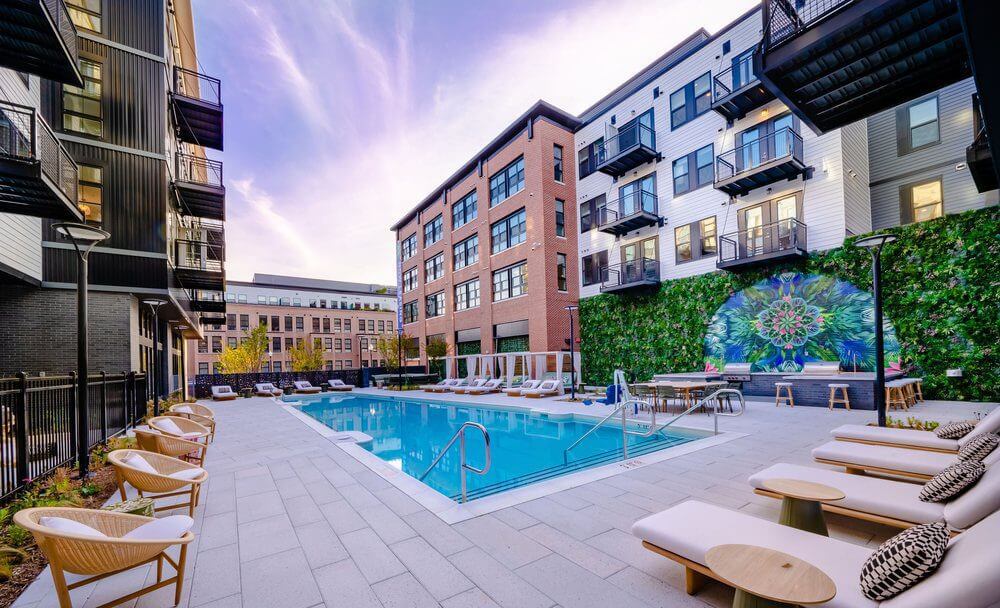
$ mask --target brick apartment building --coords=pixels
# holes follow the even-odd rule
[[[205,329],[205,340],[190,340],[187,377],[193,378],[195,374],[217,373],[219,356],[225,346],[236,347],[250,328],[262,324],[267,325],[271,351],[262,371],[285,371],[291,370],[290,351],[292,346],[310,340],[324,352],[324,369],[335,370],[384,365],[375,349],[378,336],[396,331],[395,292],[392,287],[377,285],[260,274],[255,274],[251,282],[228,281],[224,297],[226,305],[226,324]]]
[[[396,237],[404,330],[413,340],[407,357],[427,363],[424,348],[429,341],[444,340],[455,354],[562,350],[569,335],[569,318],[565,306],[578,302],[578,282],[574,277],[577,261],[574,147],[573,132],[580,123],[575,117],[540,100],[393,226]]]

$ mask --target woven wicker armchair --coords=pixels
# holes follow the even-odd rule
[[[207,428],[210,433],[208,439],[209,442],[215,441],[214,440],[216,425],[214,418],[197,413],[177,411],[172,409],[163,415],[178,418],[182,418],[193,421]]]
[[[92,509],[56,507],[26,508],[14,514],[14,522],[29,531],[48,560],[61,608],[72,608],[69,591],[96,581],[155,561],[157,565],[157,582],[104,604],[102,608],[114,606],[170,585],[175,585],[174,604],[180,603],[186,560],[187,546],[195,537],[190,531],[178,538],[141,540],[119,538],[134,529],[153,520],[148,517]],[[57,517],[69,519],[85,524],[106,534],[108,538],[90,537],[57,530],[38,524],[41,517]],[[163,561],[170,564],[176,573],[171,578],[163,579]],[[180,552],[176,562],[167,554],[166,549],[180,544]],[[88,577],[67,585],[65,572]]]
[[[170,407],[170,412],[176,412],[178,409],[189,408],[193,413],[203,417],[209,418],[214,420],[215,414],[212,409],[203,405],[196,403],[179,403]],[[178,413],[184,414],[184,411]]]
[[[168,419],[178,427],[185,433],[194,433],[198,435],[187,437],[181,437],[190,441],[201,442],[207,445],[213,432],[209,428],[197,422],[186,417],[170,415],[172,416],[161,416],[150,418],[146,423],[152,428],[167,435],[174,436],[180,436],[175,433],[163,427],[162,422]]]
[[[208,447],[203,443],[191,441],[181,438],[161,433],[157,431],[137,428],[134,432],[139,449],[181,459],[203,467]]]
[[[208,473],[203,470],[201,475],[192,479],[180,479],[168,476],[172,473],[185,469],[201,468],[177,458],[147,451],[126,449],[114,451],[108,454],[108,460],[115,468],[118,485],[122,500],[127,498],[125,486],[126,482],[137,490],[140,496],[147,496],[155,500],[168,497],[187,496],[188,502],[174,503],[154,507],[155,512],[188,507],[189,515],[193,516],[199,501],[201,485],[208,479]],[[156,473],[147,472],[126,464],[124,460],[132,453],[138,453],[155,469]]]

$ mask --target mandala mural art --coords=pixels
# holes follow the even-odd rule
[[[875,365],[873,296],[844,281],[825,275],[808,275],[785,273],[773,276],[733,295],[717,311],[710,322],[705,339],[706,371],[721,371],[727,362],[750,362],[752,372],[793,372],[801,370],[803,363],[810,361],[840,361],[844,370],[873,371]],[[894,368],[899,366],[899,345],[890,320],[883,318],[884,346],[887,367]]]

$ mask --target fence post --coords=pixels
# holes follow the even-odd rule
[[[71,453],[76,457],[78,453],[77,447],[79,435],[77,409],[77,397],[78,379],[76,371],[70,371],[71,390],[70,407],[69,413],[71,421],[70,427],[72,431],[70,438]]]
[[[127,430],[132,422],[131,415],[130,386],[130,375],[128,371],[122,371],[123,424],[123,430]]]
[[[102,370],[100,373],[101,377],[101,395],[100,416],[102,435],[102,443],[106,443],[108,436],[107,413],[107,376],[106,371]]]
[[[28,475],[28,459],[26,419],[27,397],[27,376],[23,371],[16,374],[20,386],[14,409],[16,474],[17,479],[14,487],[19,487],[26,482]]]

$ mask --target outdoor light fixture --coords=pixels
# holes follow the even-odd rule
[[[571,391],[571,401],[575,401],[575,339],[574,332],[573,311],[578,309],[578,305],[568,305],[563,308],[568,311],[570,322],[570,343]]]
[[[95,245],[111,236],[108,232],[86,224],[76,223],[56,223],[51,227],[61,236],[71,241],[78,256],[77,271],[77,289],[78,293],[77,312],[77,370],[78,374],[77,393],[77,454],[80,479],[86,478],[89,471],[89,420],[88,383],[89,379],[88,356],[88,256]]]
[[[153,315],[153,371],[152,375],[153,383],[153,399],[154,403],[153,416],[159,416],[159,397],[160,383],[159,385],[158,344],[159,340],[158,333],[159,324],[158,317],[158,308],[168,302],[161,299],[146,299],[141,302],[149,306]]]
[[[875,393],[874,397],[879,427],[886,427],[885,391],[885,366],[883,345],[884,341],[882,300],[880,280],[881,268],[881,252],[884,245],[897,239],[894,234],[884,233],[861,238],[854,242],[854,246],[869,249],[872,256],[872,265],[874,308],[876,367]]]

